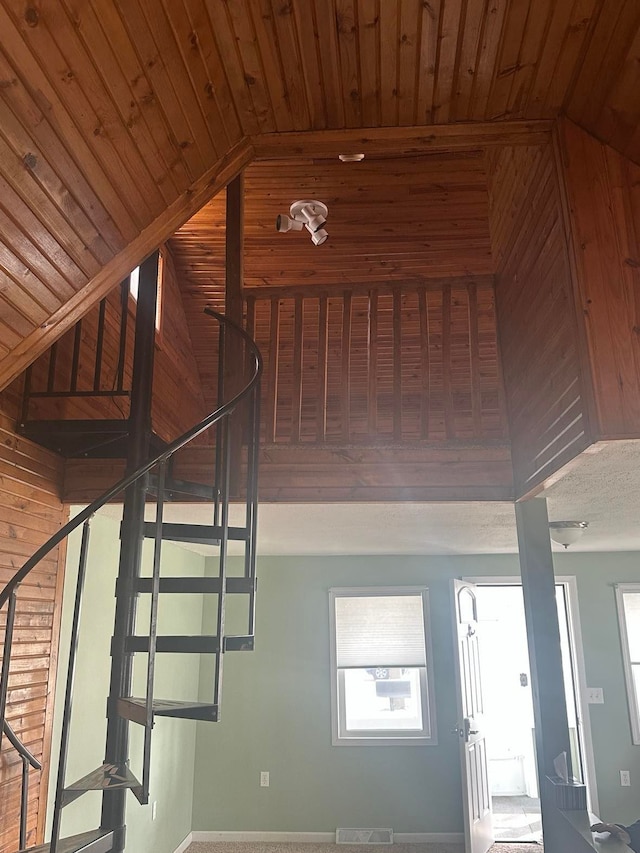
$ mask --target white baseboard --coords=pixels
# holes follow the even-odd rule
[[[268,831],[194,831],[192,835],[193,841],[214,842],[278,842],[283,843],[287,842],[298,843],[330,843],[335,842],[335,832],[290,832]]]
[[[193,833],[189,833],[186,837],[174,852],[175,853],[185,853],[185,852],[191,844],[193,840]]]
[[[288,832],[266,831],[193,831],[190,839],[195,842],[234,842],[327,843],[335,843],[335,832]],[[394,841],[398,843],[464,843],[464,833],[410,833],[394,832]]]
[[[464,833],[410,833],[394,832],[394,842],[401,843],[447,843],[464,844]]]

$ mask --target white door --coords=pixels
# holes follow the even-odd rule
[[[491,800],[488,778],[488,764],[485,738],[483,732],[483,703],[478,642],[477,603],[473,585],[453,579],[454,615],[454,635],[456,643],[455,661],[457,696],[457,724],[454,730],[459,739],[461,760],[463,805],[465,828],[465,853],[486,853],[494,841],[492,825]]]

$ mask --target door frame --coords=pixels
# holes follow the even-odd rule
[[[572,668],[574,676],[574,692],[576,699],[576,709],[581,731],[584,754],[584,769],[588,808],[591,813],[599,814],[599,805],[592,738],[587,696],[587,683],[579,609],[577,577],[574,575],[555,576],[555,585],[564,587],[567,606],[568,629],[570,639]],[[522,579],[518,576],[486,576],[464,576],[462,580],[480,586],[522,586]]]

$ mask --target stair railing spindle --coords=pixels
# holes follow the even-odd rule
[[[221,480],[221,527],[219,565],[220,591],[218,597],[217,634],[219,645],[215,663],[214,690],[214,703],[218,708],[218,720],[220,712],[224,651],[225,653],[225,618],[227,563],[228,537],[231,449],[229,425],[230,415],[223,419],[220,431],[221,435],[223,466]]]
[[[29,760],[23,755],[21,756],[22,764],[22,780],[21,799],[20,822],[20,850],[26,849],[27,831],[28,805]]]
[[[218,422],[216,427],[215,452],[214,495],[214,525],[220,524],[220,496],[222,473],[222,438],[223,422],[226,418]],[[217,404],[220,405],[220,401],[224,398],[224,380],[226,357],[226,330],[224,326],[220,324],[219,330],[218,366],[217,385]]]
[[[155,674],[155,665],[158,624],[158,611],[160,584],[160,575],[162,544],[162,531],[167,460],[159,464],[156,504],[156,523],[152,577],[152,589],[150,609],[149,640],[146,693],[146,720],[144,742],[143,775],[142,785],[143,789],[143,802],[148,802],[150,783],[151,735],[153,722],[153,698]]]
[[[251,400],[250,413],[251,422],[250,426],[249,445],[247,449],[247,506],[246,525],[248,534],[247,545],[245,551],[245,576],[250,578],[254,581],[249,594],[249,618],[248,635],[255,635],[255,614],[256,592],[255,580],[256,576],[256,556],[258,485],[257,475],[259,454],[261,387],[259,381],[253,391]]]
[[[71,717],[80,621],[90,535],[90,529],[91,517],[84,522],[83,527],[75,595],[74,607],[70,639],[70,644],[61,735],[61,741],[52,828],[50,853],[56,853],[59,840],[64,788],[69,742],[69,732]]]

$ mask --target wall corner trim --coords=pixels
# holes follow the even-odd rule
[[[248,842],[311,843],[335,843],[335,832],[288,832],[266,831],[193,831],[190,839],[195,842]],[[414,833],[394,832],[394,841],[401,843],[464,843],[464,833],[441,833],[419,832]],[[185,848],[181,847],[174,853],[181,853]]]
[[[193,840],[193,833],[190,832],[176,849],[173,853],[185,853],[190,846]]]

